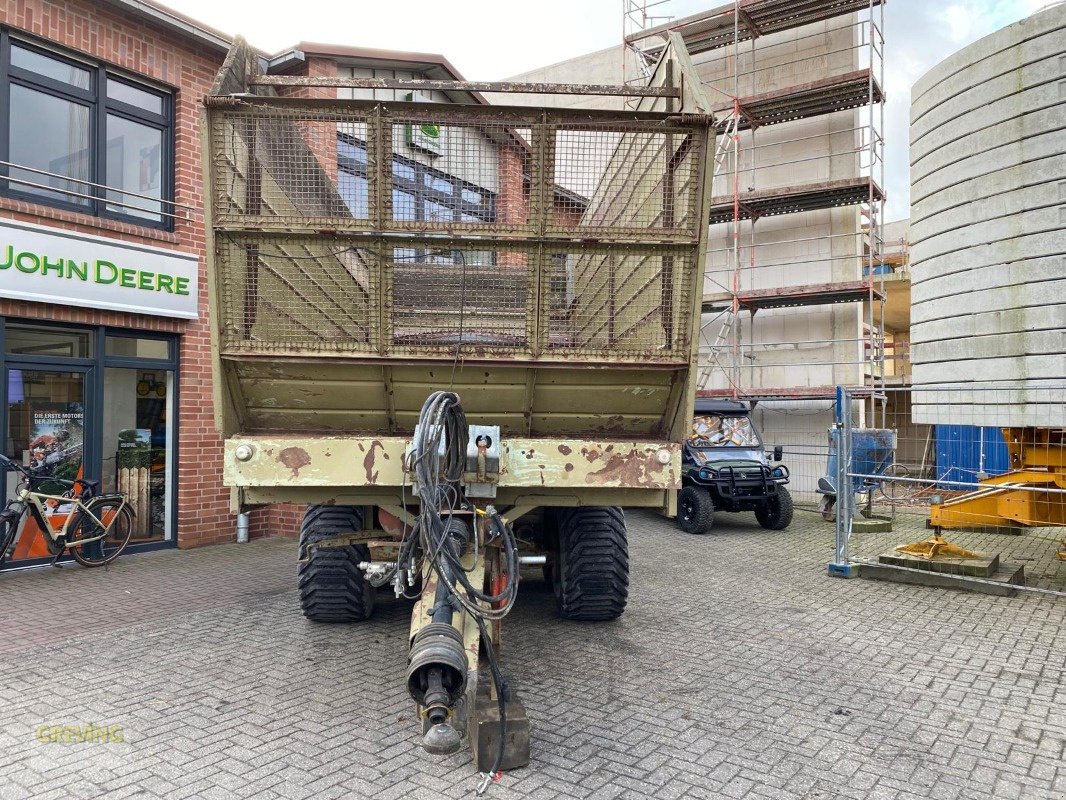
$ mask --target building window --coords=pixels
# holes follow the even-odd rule
[[[397,221],[462,222],[493,222],[495,217],[495,197],[492,192],[414,161],[394,155],[392,165],[392,219]],[[338,188],[353,217],[366,219],[369,215],[367,157],[365,143],[351,136],[338,134]],[[458,253],[426,250],[421,248],[412,250],[397,248],[396,259],[430,263],[450,264],[460,262]],[[491,264],[492,253],[479,251],[466,253],[467,262]]]
[[[135,512],[133,544],[153,546],[174,541],[178,373],[177,340],[171,336],[117,329],[68,327],[0,319],[0,431],[5,431],[4,455],[66,481],[77,477],[100,481],[102,492],[125,492]],[[42,531],[26,530],[12,556],[16,567],[49,556]],[[6,490],[5,501],[13,497],[19,475],[0,470],[0,483]],[[61,503],[48,505],[48,521],[61,525],[65,508]],[[57,485],[57,495],[67,490]]]
[[[0,31],[0,66],[3,100],[0,104],[0,175],[3,194],[109,218],[169,229],[173,214],[173,95],[112,71],[107,67],[60,54]]]

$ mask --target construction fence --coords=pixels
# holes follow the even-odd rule
[[[791,468],[797,505],[816,512],[835,527],[836,553],[829,570],[852,575],[857,569],[865,574],[927,584],[978,588],[1003,594],[1021,588],[1066,596],[1066,386],[1013,388],[968,385],[961,387],[887,389],[876,396],[838,388],[832,421],[820,434],[801,424],[792,426],[793,445],[786,442],[784,460]],[[770,405],[758,403],[767,417],[775,413]]]

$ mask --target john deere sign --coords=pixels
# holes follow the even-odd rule
[[[431,122],[405,124],[406,143],[412,148],[434,156],[439,156],[443,154],[442,132],[439,125]],[[431,99],[427,94],[420,92],[413,92],[406,95],[405,100],[425,102]]]
[[[176,251],[133,244],[4,219],[0,223],[0,297],[191,319],[198,317],[198,262],[196,256]]]

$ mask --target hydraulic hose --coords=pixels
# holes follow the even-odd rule
[[[416,526],[402,540],[397,559],[397,572],[413,559],[418,547],[438,579],[431,624],[420,631],[412,645],[409,687],[418,702],[433,702],[432,708],[426,705],[432,722],[444,722],[449,705],[455,701],[454,691],[457,679],[458,653],[462,653],[459,632],[451,625],[455,611],[466,611],[478,625],[497,694],[501,729],[497,751],[491,771],[485,773],[476,793],[482,794],[499,772],[505,754],[507,686],[497,662],[487,622],[500,619],[509,612],[517,596],[520,566],[517,542],[512,528],[491,505],[477,513],[486,518],[491,542],[498,541],[503,558],[504,585],[492,594],[472,584],[462,561],[468,537],[460,533],[456,515],[462,499],[460,482],[465,471],[469,429],[457,394],[438,390],[429,396],[422,407],[412,449],[412,468],[420,507]],[[477,532],[470,531],[473,541],[477,545]]]

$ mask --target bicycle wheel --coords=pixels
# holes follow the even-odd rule
[[[76,561],[86,567],[102,566],[111,562],[125,549],[132,535],[133,529],[133,514],[128,505],[124,506],[120,500],[104,499],[89,503],[88,510],[80,509],[71,525],[69,537],[69,545],[71,553]],[[107,526],[107,535],[99,538],[103,532],[100,522]]]
[[[881,494],[891,502],[899,502],[908,498],[912,489],[911,484],[905,480],[901,481],[895,479],[902,478],[910,478],[910,471],[904,464],[892,463],[886,467],[883,473],[884,479],[880,485]]]
[[[8,556],[8,551],[11,546],[18,528],[18,519],[5,518],[0,518],[0,567],[4,564]]]

